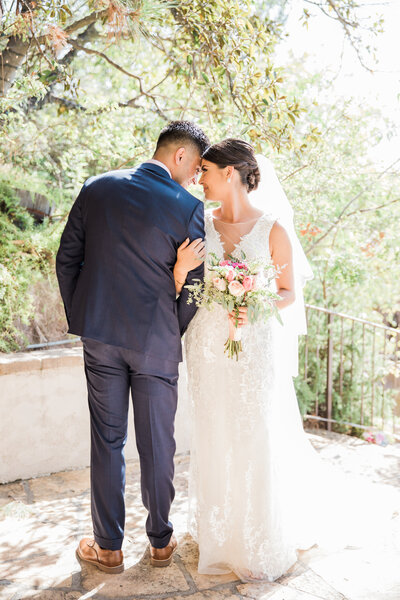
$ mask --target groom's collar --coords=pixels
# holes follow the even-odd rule
[[[156,159],[149,159],[142,164],[146,166],[150,165],[154,165],[159,167],[165,170],[168,174],[171,179],[172,179],[172,175],[169,169],[165,164],[160,161],[159,161]]]

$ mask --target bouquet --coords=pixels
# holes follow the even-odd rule
[[[247,261],[244,252],[240,261],[230,255],[228,260],[221,260],[213,253],[209,254],[208,270],[212,275],[197,283],[185,286],[190,292],[188,303],[195,302],[198,307],[204,307],[210,310],[215,302],[231,313],[235,310],[236,318],[235,322],[229,321],[229,335],[225,345],[225,351],[229,358],[239,358],[239,354],[242,350],[241,331],[238,327],[239,307],[246,307],[249,322],[253,323],[259,320],[267,321],[273,315],[282,323],[278,310],[275,305],[275,301],[281,298],[278,294],[269,289],[269,285],[279,272],[271,263],[264,260]]]

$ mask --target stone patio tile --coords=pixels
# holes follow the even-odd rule
[[[216,590],[212,589],[193,593],[192,595],[188,596],[187,595],[183,596],[182,595],[170,597],[166,600],[238,600],[238,596],[229,589],[225,590]]]
[[[134,600],[135,596],[165,594],[178,594],[181,592],[189,591],[190,588],[184,576],[175,561],[166,569],[161,569],[153,568],[150,564],[148,549],[146,550],[140,561],[136,564],[127,569],[120,575],[108,575],[89,565],[82,564],[82,586],[88,592],[98,587],[99,595],[103,598],[125,598],[130,600]]]
[[[41,502],[47,500],[55,501],[59,498],[64,499],[69,496],[75,496],[81,494],[90,493],[90,473],[88,468],[72,471],[67,471],[29,480],[29,485],[33,495],[35,502]]]
[[[38,593],[37,590],[30,590],[26,585],[22,586],[14,583],[12,585],[5,587],[0,587],[0,600],[21,600],[26,598],[28,599],[32,598],[32,595]]]
[[[299,560],[297,560],[282,576],[275,580],[274,584],[275,583],[283,585],[287,585],[288,582],[302,575],[307,571],[309,567],[305,564]]]
[[[2,566],[1,577],[8,580],[23,581],[39,585],[45,580],[55,580],[59,574],[64,580],[73,563],[65,561],[74,550],[67,548],[71,530],[61,525],[53,524],[49,527],[38,521],[36,514],[31,515],[32,507],[18,503],[23,513],[8,515],[0,521],[0,562]],[[66,557],[62,555],[66,548],[67,552]]]
[[[90,566],[81,567],[75,557],[75,550],[80,537],[92,534],[90,511],[89,469],[82,469],[0,486],[0,561],[3,567],[0,576],[0,600],[121,600],[186,600],[235,600],[241,597],[247,600],[394,600],[400,600],[400,518],[398,514],[400,491],[394,477],[400,452],[400,445],[391,448],[369,447],[364,441],[335,435],[319,441],[319,450],[328,462],[337,462],[359,479],[358,466],[367,469],[371,487],[379,500],[379,507],[394,507],[389,531],[379,529],[380,537],[372,537],[372,523],[368,522],[366,543],[354,548],[328,552],[316,547],[299,553],[299,559],[291,569],[275,582],[242,583],[232,574],[224,576],[204,576],[197,573],[198,548],[187,532],[187,476],[189,456],[179,456],[176,460],[175,481],[176,495],[170,515],[180,547],[173,563],[168,569],[153,569],[149,564],[145,529],[146,511],[141,503],[138,461],[128,461],[126,496],[126,535],[123,548],[125,557],[125,572],[118,576],[107,575]]]
[[[0,507],[10,503],[12,501],[19,501],[27,504],[26,483],[24,488],[23,482],[16,482],[14,483],[4,484],[0,485]]]
[[[81,592],[73,591],[63,591],[55,589],[47,590],[34,597],[37,600],[79,600],[82,596]]]
[[[321,597],[310,593],[297,590],[289,587],[274,583],[258,583],[256,584],[245,584],[237,586],[237,588],[242,597],[246,599],[257,600],[317,600]]]
[[[66,577],[61,577],[48,579],[34,577],[26,581],[16,580],[9,585],[3,588],[0,585],[0,600],[23,600],[31,598],[35,600],[45,600],[52,599],[56,600],[60,599],[64,599],[64,595],[67,600],[75,600],[75,597],[79,598],[82,594],[77,588],[77,586],[72,585],[73,577]]]
[[[317,556],[309,562],[312,570],[316,573],[327,583],[339,591],[346,597],[352,600],[400,600],[400,549],[395,552],[391,550],[386,552],[379,548],[364,549],[345,550],[336,553],[320,557]]]
[[[36,516],[36,508],[34,505],[26,504],[19,500],[12,500],[0,507],[0,529],[2,526],[3,520],[10,519],[14,519],[18,521],[31,518]]]
[[[125,536],[123,547],[125,568],[126,571],[134,566],[142,560],[147,551],[149,542],[143,525],[132,531],[130,531],[130,536]]]
[[[17,597],[12,597],[12,600],[24,600],[30,598],[33,600],[80,600],[82,597],[82,593],[79,591],[66,590],[56,589],[47,589],[39,592],[34,590],[24,593],[14,595]]]
[[[14,582],[6,580],[7,579],[0,579],[0,600],[9,600],[15,596],[20,586]]]
[[[198,573],[197,568],[199,555],[198,551],[198,547],[196,543],[189,534],[186,534],[180,541],[178,552],[186,569],[192,578],[199,590],[204,590],[216,585],[217,585],[239,581],[238,577],[233,573],[222,575],[202,575]]]
[[[344,596],[325,581],[316,573],[310,569],[309,569],[301,574],[294,575],[287,580],[285,580],[285,585],[291,588],[317,596],[325,600],[343,600]]]
[[[309,550],[299,552],[299,559],[286,573],[276,580],[278,584],[292,588],[315,595],[324,600],[342,600],[344,596],[324,581],[321,577],[310,568],[311,557],[314,551],[317,556],[318,547],[314,547]],[[309,562],[303,562],[301,558],[307,558],[308,555]]]

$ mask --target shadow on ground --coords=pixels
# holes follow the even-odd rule
[[[361,548],[348,548],[328,554],[315,547],[299,554],[297,563],[283,576],[273,583],[241,583],[234,574],[219,576],[206,576],[197,574],[198,549],[196,544],[187,532],[187,481],[189,456],[176,456],[176,495],[171,516],[179,543],[179,549],[171,565],[165,569],[155,569],[150,566],[147,539],[144,532],[146,512],[141,503],[139,470],[137,461],[129,461],[127,471],[126,504],[125,572],[119,575],[108,575],[89,565],[80,565],[74,554],[80,538],[91,533],[89,475],[88,468],[0,486],[0,559],[2,564],[0,591],[0,600],[86,600],[90,598],[98,600],[185,600],[233,600],[239,598],[247,600],[400,600],[400,577],[398,573],[400,554],[400,517],[393,509],[393,536],[378,548],[373,543]],[[400,487],[399,482],[400,446],[383,448],[369,445],[363,441],[334,434],[318,435],[314,432],[308,438],[325,460],[369,481],[384,502],[400,506]]]

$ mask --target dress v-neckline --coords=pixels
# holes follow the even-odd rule
[[[228,254],[233,255],[235,250],[239,249],[244,240],[253,233],[253,232],[257,227],[260,221],[265,217],[267,213],[264,213],[258,217],[252,228],[246,233],[241,236],[239,242],[235,244],[233,250]],[[221,238],[221,233],[215,228],[214,221],[214,217],[210,211],[209,216],[211,220],[212,227],[217,237],[217,240],[221,248],[223,257],[226,261],[225,254],[225,248],[223,242]]]

